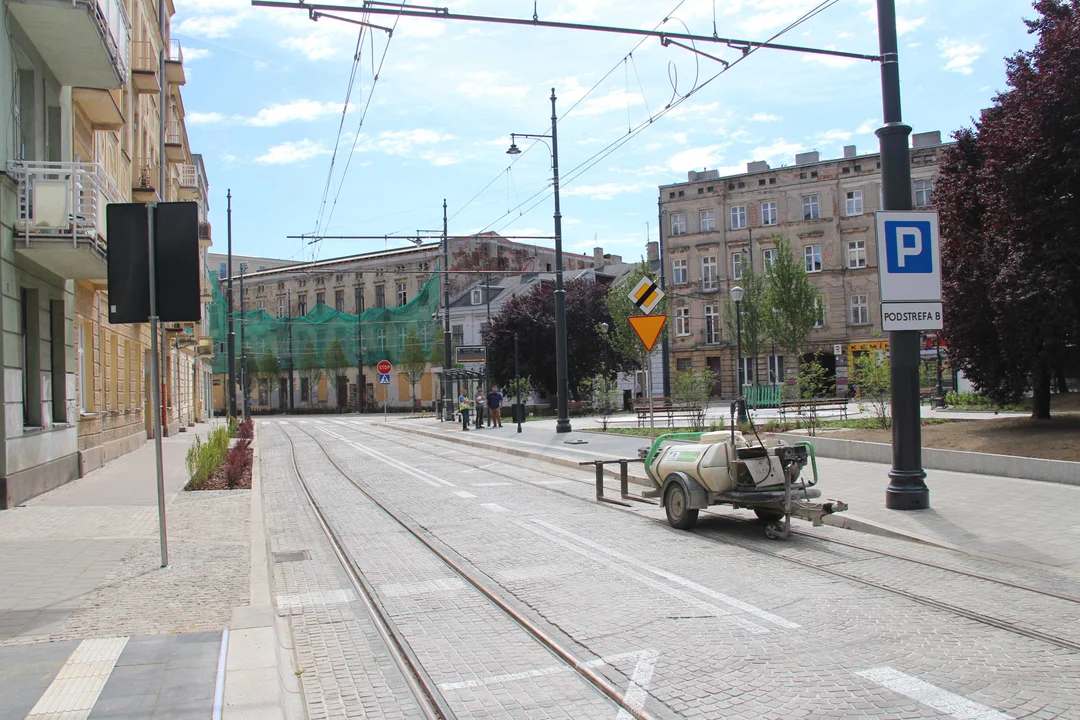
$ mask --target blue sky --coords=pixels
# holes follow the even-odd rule
[[[391,235],[441,227],[442,199],[447,197],[453,235],[492,229],[506,235],[551,235],[550,156],[542,144],[513,159],[505,154],[511,132],[546,133],[550,130],[550,88],[558,94],[560,163],[565,249],[586,254],[595,244],[630,258],[641,256],[647,232],[655,240],[657,186],[686,179],[687,170],[719,169],[722,175],[743,171],[748,160],[792,165],[796,151],[820,150],[824,157],[839,157],[845,144],[856,144],[860,153],[876,151],[881,112],[877,63],[760,50],[702,87],[722,66],[684,50],[628,36],[420,19],[401,20],[390,41],[382,31],[364,32],[351,97],[343,113],[360,28],[327,18],[314,22],[297,10],[253,8],[244,0],[177,0],[172,33],[183,42],[187,79],[184,95],[191,146],[204,156],[211,185],[215,251],[225,252],[226,189],[233,191],[235,253],[310,260],[398,246],[401,242],[327,240],[313,245],[285,237],[302,233]],[[1029,0],[898,0],[904,117],[916,132],[964,127],[1004,86],[1004,57],[1033,44],[1021,19],[1034,15]],[[765,40],[817,5],[817,0],[538,0],[540,19],[652,28],[658,26],[702,34],[723,36]],[[780,37],[777,42],[874,54],[877,48],[874,0],[842,1]],[[438,3],[461,13],[532,17],[532,0],[462,0]],[[733,62],[741,53],[714,43],[699,48]],[[389,26],[395,18],[383,16],[370,21]]]

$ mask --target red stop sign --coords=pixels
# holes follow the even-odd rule
[[[380,374],[388,374],[392,371],[392,366],[390,362],[386,360],[382,360],[377,364],[377,369]]]

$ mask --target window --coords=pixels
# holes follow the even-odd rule
[[[399,349],[404,349],[408,335],[409,327],[399,326],[397,330],[397,341]]]
[[[375,285],[375,308],[385,308],[385,285]]]
[[[675,314],[676,320],[676,336],[690,336],[690,309],[687,307],[676,308]]]
[[[451,329],[452,333],[452,343],[456,346],[460,346],[464,344],[463,325],[453,325]]]
[[[742,229],[747,226],[746,209],[745,204],[740,206],[735,206],[730,208],[731,226],[732,229]]]
[[[297,309],[298,315],[302,316],[307,314],[307,299],[305,294],[300,294],[297,298],[298,305]]]
[[[677,285],[686,284],[688,281],[687,264],[687,260],[685,259],[677,259],[673,260],[673,282]]]
[[[821,272],[822,268],[822,262],[821,247],[818,243],[814,245],[808,245],[804,247],[805,269],[807,273]]]
[[[742,278],[742,266],[744,259],[744,252],[742,251],[731,252],[731,259],[732,279],[739,280]]]
[[[259,299],[261,300],[257,300],[256,305],[256,309],[260,311],[265,311],[265,300]]]
[[[764,249],[762,252],[762,260],[763,270],[766,274],[770,270],[776,259],[776,249]]]
[[[848,268],[853,269],[865,268],[867,264],[866,251],[866,244],[865,240],[854,240],[848,242],[847,256],[848,258]]]
[[[77,358],[79,374],[78,388],[79,398],[79,408],[81,413],[88,413],[87,384],[87,376],[91,369],[91,365],[87,362],[88,356],[86,352],[86,324],[80,323],[78,327],[77,340],[78,345],[77,350]]]
[[[815,318],[814,328],[825,328],[825,315],[826,311],[824,298],[819,295],[814,298]]]
[[[673,213],[671,216],[671,236],[686,234],[686,217],[685,213]]]
[[[751,385],[754,381],[754,358],[748,357],[741,358],[740,377],[740,385]]]
[[[776,225],[778,221],[777,210],[777,203],[773,201],[762,203],[760,207],[761,223],[762,226]]]
[[[717,271],[717,261],[716,256],[706,256],[701,259],[702,287],[702,291],[714,291],[718,288],[717,281],[718,274]]]
[[[276,318],[282,318],[286,316],[288,311],[286,306],[287,302],[286,297],[279,297],[277,301],[277,311]]]
[[[915,207],[925,207],[933,204],[933,184],[932,180],[916,180],[914,184],[915,194]]]
[[[692,358],[676,358],[676,371],[683,372],[688,371],[692,369]]]
[[[704,307],[705,331],[705,344],[718,344],[720,341],[720,331],[719,320],[716,308],[713,304]]]
[[[398,282],[396,286],[397,307],[403,307],[407,302],[407,282]]]
[[[340,312],[345,312],[344,289],[336,289],[335,292],[335,309]]]
[[[715,210],[711,209],[699,211],[699,220],[700,232],[711,232],[715,231]]]
[[[301,389],[301,402],[308,402],[310,394],[310,388],[309,379],[306,377],[301,377],[300,379]]]
[[[386,328],[380,326],[376,331],[376,350],[385,352],[387,345]]]
[[[227,263],[220,263],[219,278],[226,279],[227,269]]]
[[[860,190],[846,192],[845,197],[846,206],[845,210],[847,216],[857,216],[863,214],[863,192]]]
[[[325,292],[320,291],[315,293],[315,302],[317,306],[325,305]]]
[[[768,355],[767,361],[769,380],[769,384],[778,384],[784,381],[784,357],[781,355]]]
[[[473,305],[479,305],[483,304],[483,290],[480,288],[474,288],[471,292],[470,303]]]
[[[66,333],[64,300],[49,300],[50,314],[50,358],[52,417],[53,423],[65,423],[69,420],[67,416],[66,375],[66,354],[65,339]]]
[[[864,325],[869,323],[869,309],[867,299],[867,295],[853,295],[851,298],[851,325]]]
[[[803,220],[816,220],[820,218],[819,209],[819,196],[815,194],[816,195],[802,196],[803,212]]]
[[[356,287],[355,290],[354,306],[358,314],[363,312],[365,308],[363,287]]]

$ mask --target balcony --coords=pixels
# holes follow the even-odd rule
[[[209,303],[213,301],[213,293],[210,281],[204,278],[202,281],[201,286],[200,301],[204,303]]]
[[[211,226],[209,222],[200,222],[198,228],[200,247],[212,247],[211,230]]]
[[[157,187],[159,183],[159,177],[158,168],[152,163],[143,159],[138,159],[135,164],[137,175],[132,187],[132,202],[150,202],[158,200]]]
[[[16,162],[10,167],[19,187],[19,214],[14,237],[16,253],[38,264],[65,279],[78,280],[98,280],[107,277],[106,204],[125,201],[100,164],[93,163]]]
[[[192,164],[181,164],[173,166],[173,171],[174,179],[178,188],[179,201],[193,201],[199,199],[198,182],[198,178],[196,166]]]
[[[183,63],[183,57],[182,48],[180,42],[175,39],[171,41],[169,54],[165,61],[166,80],[173,85],[186,85],[186,78]]]
[[[158,56],[151,41],[137,41],[132,43],[132,66],[131,71],[132,83],[137,93],[147,94],[160,93],[161,87],[158,76],[159,69]]]
[[[186,159],[185,140],[183,127],[179,121],[174,120],[167,122],[165,141],[165,153],[168,160],[174,163],[181,163]]]
[[[120,88],[127,80],[130,25],[123,0],[13,0],[5,4],[61,85],[101,89]]]
[[[72,91],[72,99],[90,122],[93,130],[112,131],[120,130],[125,122],[117,96],[118,90],[75,87]]]

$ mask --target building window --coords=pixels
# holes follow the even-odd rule
[[[671,216],[671,236],[686,234],[686,217],[685,213],[673,213]]]
[[[732,279],[737,280],[742,279],[742,266],[744,259],[744,253],[742,250],[731,253],[731,259]]]
[[[307,299],[305,294],[301,294],[297,296],[298,307],[297,312],[299,316],[303,316],[307,314]]]
[[[79,396],[79,405],[80,413],[87,413],[89,405],[87,401],[87,377],[91,369],[91,364],[87,362],[88,356],[86,352],[86,324],[80,323],[78,327],[77,348],[77,358],[79,374],[78,390]]]
[[[762,265],[764,273],[768,273],[776,259],[776,249],[764,249],[762,252]]]
[[[824,298],[819,295],[814,298],[815,318],[814,328],[825,328],[825,317],[826,311]]]
[[[676,308],[675,314],[676,320],[676,336],[686,336],[690,335],[690,309],[687,307]]]
[[[339,312],[345,312],[344,289],[336,289],[335,292],[335,309]]]
[[[745,204],[740,206],[730,207],[731,229],[741,229],[746,228],[747,224],[746,208]]]
[[[818,243],[814,245],[808,245],[804,247],[805,269],[807,273],[821,272],[822,268],[822,262],[821,247]]]
[[[403,307],[407,302],[407,282],[398,282],[396,285],[397,307]]]
[[[364,312],[364,296],[362,287],[355,287],[355,293],[354,304],[357,314]]]
[[[673,260],[673,282],[676,286],[688,283],[687,260],[685,259],[677,259]]]
[[[777,205],[775,201],[763,202],[760,207],[761,225],[766,226],[778,224]]]
[[[803,220],[816,220],[820,218],[819,209],[819,196],[815,194],[816,195],[802,196],[803,214]]]
[[[315,293],[315,302],[317,306],[325,305],[325,291],[320,291]]]
[[[705,333],[705,344],[718,344],[720,341],[720,333],[719,320],[716,308],[713,304],[704,307]]]
[[[460,346],[464,344],[463,325],[453,325],[451,329],[452,333],[452,343],[456,346]]]
[[[375,285],[375,308],[385,308],[385,285]]]
[[[915,207],[925,207],[933,204],[933,184],[932,180],[916,180],[914,184],[915,192]]]
[[[740,377],[740,386],[751,385],[754,381],[754,358],[748,357],[741,358]]]
[[[305,377],[300,377],[300,384],[301,396],[300,398],[301,402],[308,402],[310,395],[310,389],[309,378]]]
[[[386,328],[380,326],[376,331],[376,349],[379,351],[385,352],[387,347]]]
[[[688,371],[692,369],[692,358],[676,358],[676,371],[681,372]]]
[[[767,358],[768,371],[770,384],[777,384],[783,382],[784,376],[784,359],[782,355],[769,355]]]
[[[857,216],[863,214],[863,192],[860,190],[846,192],[845,196],[846,208],[846,216]]]
[[[702,291],[715,291],[718,286],[717,260],[715,256],[706,256],[701,259],[702,287]]]
[[[867,299],[867,295],[853,295],[851,298],[851,325],[864,325],[869,323],[869,309]]]
[[[470,301],[472,305],[479,305],[483,304],[483,292],[481,288],[474,288],[471,292],[471,296]]]
[[[699,220],[700,232],[711,232],[715,231],[715,210],[711,209],[699,211]]]
[[[265,311],[265,301],[261,299],[256,301],[256,309],[259,311]]]
[[[854,240],[848,242],[847,257],[848,255],[848,268],[853,269],[858,269],[865,268],[867,264],[866,251],[866,244],[865,240]]]
[[[227,263],[221,263],[220,265],[219,278],[223,279],[226,278],[227,268]]]
[[[397,342],[399,350],[403,350],[405,346],[408,335],[409,327],[399,326],[397,330]]]
[[[279,297],[277,301],[277,312],[276,317],[281,318],[285,317],[287,313],[287,301],[285,297]]]

